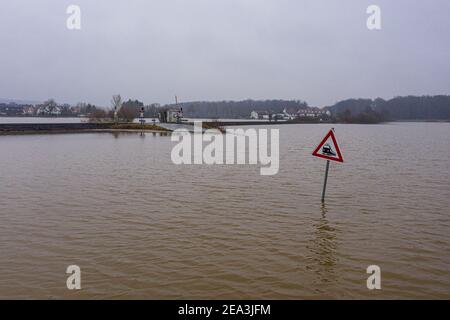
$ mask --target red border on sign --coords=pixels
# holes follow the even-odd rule
[[[312,154],[314,156],[325,159],[333,161],[335,161],[343,163],[344,161],[339,147],[336,140],[333,130],[330,130],[329,132],[314,151]],[[331,136],[333,142],[336,148],[337,156],[337,158],[328,156],[321,154],[319,154],[319,151],[328,139]]]

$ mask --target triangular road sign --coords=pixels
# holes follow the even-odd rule
[[[312,155],[318,157],[326,159],[343,163],[344,161],[340,150],[335,137],[334,132],[335,131],[331,130],[329,132],[314,151]]]

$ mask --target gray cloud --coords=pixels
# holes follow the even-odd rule
[[[111,94],[121,93],[123,97],[137,98],[147,103],[172,101],[175,93],[184,101],[201,100],[233,100],[249,98],[260,99],[270,98],[303,99],[314,105],[323,106],[348,97],[386,97],[411,94],[447,94],[450,87],[450,18],[450,2],[446,0],[424,1],[400,0],[395,1],[381,0],[372,1],[358,0],[161,0],[143,1],[82,0],[62,1],[40,0],[3,0],[0,6],[0,97],[39,100],[53,97],[62,102],[88,101],[108,106]],[[82,31],[70,31],[66,29],[66,7],[71,4],[78,4],[82,10]],[[366,27],[366,7],[371,4],[378,4],[382,10],[382,31],[369,31]]]

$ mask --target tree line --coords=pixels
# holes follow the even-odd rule
[[[435,96],[414,96],[396,97],[389,100],[385,100],[380,98],[374,99],[350,99],[341,101],[330,107],[326,107],[336,118],[342,122],[375,122],[405,120],[450,120],[450,96],[446,95],[439,95]]]
[[[264,111],[274,113],[281,113],[285,108],[288,112],[293,113],[297,112],[300,108],[307,108],[308,104],[304,101],[298,100],[256,100],[246,99],[248,100],[236,101],[218,101],[214,102],[204,101],[180,103],[178,106],[183,108],[183,113],[185,117],[192,118],[214,118],[218,119],[235,118],[239,119],[240,118],[248,119],[252,111]],[[164,107],[175,107],[175,105],[167,105]]]
[[[92,104],[82,103],[72,106],[66,104],[60,105],[51,99],[39,105],[25,105],[10,103],[0,103],[0,116],[36,115],[41,107],[50,111],[58,107],[59,116],[77,116],[82,115],[94,119],[112,119],[117,118],[121,120],[130,121],[138,117],[142,108],[144,109],[144,117],[148,118],[157,117],[160,112],[170,108],[178,107],[183,109],[184,116],[188,118],[209,118],[214,119],[239,118],[248,119],[252,111],[273,113],[279,113],[286,109],[288,113],[294,114],[300,109],[308,109],[308,103],[301,100],[261,100],[221,101],[211,102],[207,101],[189,102],[181,103],[177,105],[169,104],[162,106],[156,103],[147,105],[136,99],[129,99],[123,102],[121,96],[116,94],[111,102],[111,106],[107,108],[96,106]],[[324,109],[331,111],[333,121],[348,123],[376,123],[385,121],[408,120],[450,120],[450,95],[438,95],[436,96],[413,96],[397,97],[387,100],[379,98],[375,99],[346,99]],[[23,112],[31,108],[32,113]]]

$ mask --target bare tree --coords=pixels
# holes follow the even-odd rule
[[[138,111],[138,110],[130,106],[126,106],[124,104],[120,110],[119,109],[118,115],[118,119],[119,117],[122,121],[129,122],[133,122],[133,120],[137,117]]]
[[[97,122],[104,121],[108,116],[108,114],[106,110],[97,108],[94,111],[89,114],[89,122]]]
[[[114,118],[115,122],[118,122],[118,113],[122,106],[122,99],[120,95],[113,95],[111,103],[114,111]]]

